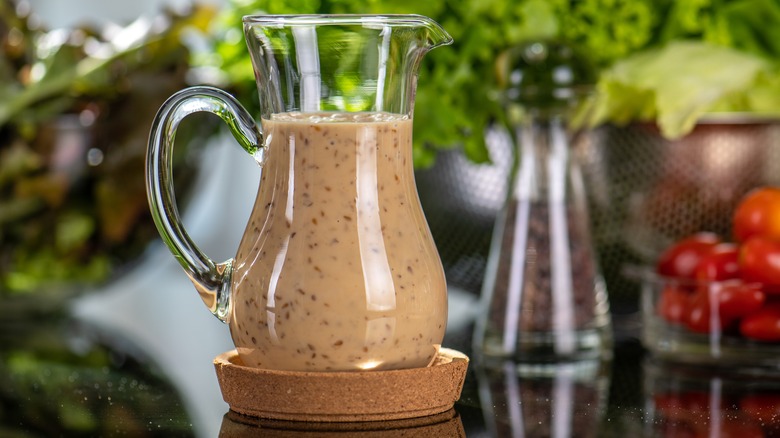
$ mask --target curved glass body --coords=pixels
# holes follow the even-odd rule
[[[495,228],[482,296],[483,311],[478,319],[474,336],[475,348],[488,358],[509,358],[522,362],[549,362],[599,357],[608,353],[611,345],[611,325],[607,295],[592,243],[585,187],[577,160],[572,155],[573,139],[567,128],[567,120],[562,113],[555,112],[541,116],[529,111],[529,117],[515,129],[518,154],[511,178],[507,200]]]

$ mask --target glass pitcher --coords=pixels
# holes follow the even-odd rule
[[[418,67],[424,54],[434,47],[451,43],[451,37],[431,19],[417,15],[355,16],[250,16],[243,18],[245,36],[254,68],[261,105],[260,126],[234,98],[217,88],[195,87],[178,92],[162,106],[152,127],[147,158],[147,188],[152,213],[160,234],[212,312],[228,325],[240,358],[246,366],[283,370],[336,371],[425,367],[433,360],[444,335],[447,313],[446,284],[440,260],[419,203],[414,180],[412,157],[412,124]],[[256,201],[235,258],[216,264],[198,248],[185,231],[176,208],[171,175],[171,153],[177,125],[185,116],[199,111],[213,112],[225,121],[239,144],[256,159],[262,170]]]

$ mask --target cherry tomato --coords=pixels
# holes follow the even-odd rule
[[[689,291],[675,285],[667,285],[662,292],[656,308],[659,315],[669,322],[674,323],[684,323],[686,319],[692,295]]]
[[[767,424],[776,424],[780,423],[780,393],[776,392],[767,392],[765,393],[749,394],[742,397],[740,403],[740,410],[755,420]]]
[[[733,233],[735,240],[744,241],[753,236],[761,236],[780,241],[780,188],[770,187],[764,187],[755,189],[744,196],[740,201],[736,208],[732,218]]]
[[[740,332],[744,337],[759,341],[772,342],[776,342],[780,341],[780,303],[768,303],[760,309],[753,313],[744,317],[740,323]]]
[[[765,304],[766,296],[758,283],[746,283],[741,280],[734,279],[725,281],[710,283],[698,290],[688,303],[688,310],[685,321],[686,325],[690,330],[702,333],[708,333],[715,329],[721,332],[739,318],[757,311]]]
[[[702,293],[697,293],[691,301],[685,323],[687,328],[692,331],[699,333],[709,333],[714,332],[721,333],[732,321],[720,317],[719,313],[712,313],[713,308],[706,294]]]
[[[712,247],[709,252],[702,256],[695,269],[695,277],[697,281],[704,282],[720,281],[725,280],[739,278],[739,246],[733,243],[721,243]]]
[[[780,241],[773,241],[766,238],[756,236],[749,239],[743,243],[740,249],[739,260],[739,268],[743,279],[750,282],[757,282],[763,284],[767,293],[780,293]]]
[[[659,258],[657,266],[657,271],[660,275],[690,279],[694,279],[696,268],[703,256],[709,252],[714,246],[721,242],[716,234],[703,232],[682,239],[678,241],[664,251]]]
[[[766,300],[766,295],[762,289],[761,285],[757,283],[747,283],[741,280],[733,279],[733,280],[711,283],[705,288],[697,292],[706,295],[713,309],[712,302],[716,303],[720,318],[726,321],[730,321],[750,314],[760,309]]]

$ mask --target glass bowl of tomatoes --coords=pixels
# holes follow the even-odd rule
[[[642,283],[643,341],[646,348],[659,357],[686,362],[717,365],[766,366],[780,368],[780,337],[780,301],[768,295],[759,284],[735,280],[708,282],[691,282],[673,278],[648,275]]]
[[[678,361],[730,366],[734,365],[780,369],[780,252],[780,188],[761,187],[746,194],[734,211],[732,235],[729,239],[707,232],[700,232],[676,241],[662,252],[653,268],[644,270],[641,277],[642,336],[645,347],[659,357]]]

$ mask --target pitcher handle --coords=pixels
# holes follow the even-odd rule
[[[172,171],[173,146],[178,125],[188,115],[198,112],[209,112],[217,115],[226,123],[236,140],[262,166],[265,151],[262,132],[244,107],[231,95],[217,88],[202,86],[195,86],[183,90],[171,96],[160,108],[154,120],[150,134],[146,160],[146,185],[148,200],[155,225],[164,242],[183,268],[195,286],[204,302],[214,315],[223,322],[227,322],[233,258],[221,263],[216,263],[202,252],[187,233],[182,223],[175,199]]]

